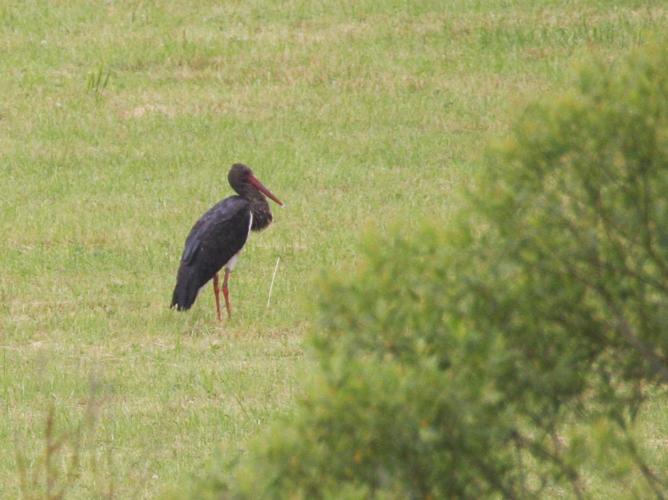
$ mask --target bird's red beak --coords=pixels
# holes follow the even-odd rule
[[[283,203],[253,175],[248,176],[248,181],[257,189],[265,195],[281,206],[283,206]]]

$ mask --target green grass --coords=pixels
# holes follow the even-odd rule
[[[16,453],[26,457],[28,472],[39,471],[48,411],[53,405],[57,430],[73,429],[83,417],[92,392],[98,402],[96,423],[82,443],[82,466],[71,496],[86,498],[112,490],[120,498],[151,497],[188,483],[220,449],[239,449],[276,414],[287,411],[309,375],[310,361],[301,348],[302,333],[312,326],[312,281],[324,268],[347,272],[355,263],[357,241],[366,230],[409,226],[417,218],[446,219],[480,161],[486,140],[501,135],[525,102],[568,86],[574,66],[593,56],[610,60],[662,32],[668,22],[668,7],[654,1],[391,0],[194,2],[4,0],[0,10],[0,364],[0,496],[13,499],[20,490]],[[250,240],[230,284],[236,317],[221,326],[215,320],[212,291],[206,289],[188,315],[167,310],[184,238],[197,216],[230,191],[225,178],[230,165],[238,160],[253,166],[259,178],[288,205],[275,211],[275,225]],[[276,258],[281,258],[270,309],[264,307]]]

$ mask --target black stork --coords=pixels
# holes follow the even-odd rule
[[[219,296],[220,290],[218,273],[224,266],[225,270],[222,289],[228,317],[231,317],[228,282],[231,273],[251,231],[259,231],[267,227],[272,221],[272,214],[265,195],[282,206],[282,202],[257,179],[250,168],[242,164],[234,164],[228,174],[228,182],[238,195],[225,198],[207,211],[193,226],[186,240],[177,275],[177,281],[173,294],[171,307],[180,311],[189,309],[195,301],[199,291],[212,277],[218,320],[222,320]]]

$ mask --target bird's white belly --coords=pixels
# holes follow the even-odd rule
[[[235,266],[239,256],[241,252],[241,250],[235,254],[225,265],[224,267],[230,271],[231,272],[232,272]]]
[[[243,249],[243,245],[242,247],[236,254],[231,257],[227,263],[223,266],[231,272],[232,272],[235,266],[237,261],[240,254]],[[253,215],[251,211],[250,215],[250,219],[248,228],[248,232],[246,240],[247,242],[250,235],[253,219]],[[245,247],[245,242],[244,245]]]

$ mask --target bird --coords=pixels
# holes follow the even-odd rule
[[[222,287],[228,319],[232,317],[228,282],[240,253],[247,241],[251,231],[260,231],[269,226],[273,219],[269,204],[265,196],[282,206],[282,202],[260,182],[249,167],[240,163],[235,163],[228,172],[228,183],[237,194],[223,199],[208,210],[193,226],[186,239],[178,270],[170,308],[180,311],[185,311],[191,308],[200,290],[212,279],[216,305],[217,320],[222,321],[220,298],[219,272],[224,268],[224,275]]]

